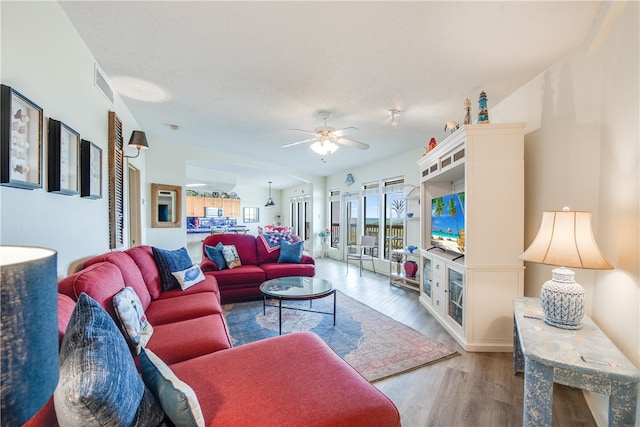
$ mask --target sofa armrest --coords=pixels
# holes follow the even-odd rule
[[[203,258],[200,264],[200,267],[203,272],[214,271],[219,271],[219,268],[217,264],[213,261],[208,258],[204,257]]]
[[[314,258],[308,255],[304,255],[303,253],[301,260],[301,263],[304,264],[315,264],[315,262]]]

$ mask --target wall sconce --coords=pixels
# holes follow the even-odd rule
[[[58,337],[57,254],[53,250],[35,247],[0,246],[1,302],[0,324],[1,346],[1,425],[21,425],[27,421],[48,402],[56,387],[59,376]]]
[[[273,182],[269,181],[269,197],[265,205],[266,208],[270,208],[275,207],[275,203],[272,198],[271,191],[271,187],[272,183]]]
[[[549,265],[562,266],[553,270],[552,275],[552,280],[545,282],[541,291],[541,304],[543,309],[545,323],[564,329],[580,329],[585,306],[585,292],[583,287],[574,280],[575,273],[566,267],[571,267],[589,269],[610,269],[614,268],[604,257],[594,239],[591,224],[592,212],[569,211],[568,207],[561,211],[544,212],[539,230],[533,242],[519,258],[523,260]]]
[[[123,155],[124,158],[135,158],[139,156],[141,149],[147,149],[149,148],[146,136],[143,131],[133,131],[130,138],[128,145],[129,147],[133,147],[137,149],[137,153],[135,156],[131,156]]]

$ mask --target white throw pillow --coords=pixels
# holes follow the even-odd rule
[[[180,285],[181,289],[185,290],[194,285],[206,279],[203,273],[198,264],[195,264],[190,267],[184,270],[172,273]]]

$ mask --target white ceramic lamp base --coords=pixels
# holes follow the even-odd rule
[[[541,291],[541,303],[545,317],[544,320],[547,324],[565,329],[581,329],[580,323],[584,315],[585,307],[585,292],[583,287],[574,281],[575,273],[567,268],[562,267],[552,270],[552,280],[545,282]]]

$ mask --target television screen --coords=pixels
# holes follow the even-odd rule
[[[461,192],[432,199],[431,214],[431,244],[440,248],[464,254],[465,198],[465,193]]]

